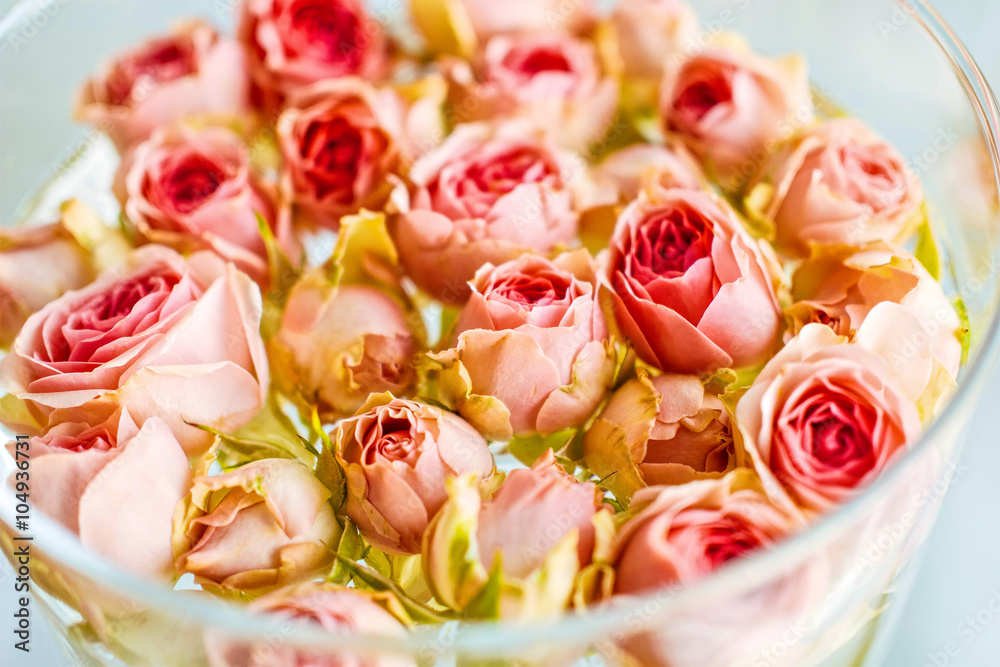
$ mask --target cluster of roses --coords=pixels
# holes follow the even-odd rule
[[[896,151],[853,118],[817,119],[802,60],[766,58],[727,38],[703,47],[694,13],[676,0],[625,0],[606,18],[582,1],[411,0],[411,15],[427,42],[418,50],[391,36],[356,0],[244,0],[235,41],[196,21],[113,59],[85,84],[76,111],[111,137],[123,157],[115,183],[124,232],[105,227],[80,202],[68,202],[56,225],[3,232],[0,302],[3,318],[4,423],[31,438],[33,502],[79,535],[83,544],[132,571],[161,577],[192,573],[206,590],[244,592],[255,611],[313,618],[332,631],[398,635],[414,619],[541,617],[695,579],[748,552],[768,547],[866,486],[915,441],[954,382],[962,355],[962,323],[937,280],[919,183]],[[256,664],[252,646],[216,645],[217,664]],[[493,460],[499,446],[532,466],[503,475]],[[920,259],[902,245],[922,233]]]

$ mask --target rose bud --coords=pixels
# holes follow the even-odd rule
[[[332,562],[341,530],[329,500],[332,494],[302,462],[288,459],[260,459],[222,475],[196,477],[185,505],[178,507],[174,521],[174,553],[177,573],[194,573],[197,584],[225,589],[249,591],[286,585],[306,579],[318,573]]]
[[[405,271],[419,287],[448,304],[463,303],[470,293],[467,283],[485,263],[499,264],[531,251],[547,253],[560,244],[569,244],[576,236],[578,216],[574,208],[570,182],[576,168],[571,154],[560,151],[551,142],[519,125],[492,126],[473,124],[458,126],[442,145],[417,161],[409,174],[415,190],[409,196],[401,187],[394,195],[401,211],[391,228]]]
[[[450,485],[450,497],[425,534],[423,550],[425,574],[437,600],[449,607],[475,617],[498,618],[545,618],[562,612],[569,603],[576,574],[589,564],[610,538],[610,508],[602,504],[603,493],[592,483],[579,483],[557,464],[551,449],[529,469],[517,469],[510,473],[492,498],[482,501],[480,491],[468,477],[456,479]],[[483,601],[484,589],[499,577],[499,591]]]
[[[563,33],[542,33],[495,37],[486,44],[480,67],[474,69],[467,61],[455,59],[448,68],[453,83],[452,108],[459,121],[487,121],[503,118],[519,117],[544,130],[562,146],[581,151],[602,138],[610,126],[617,108],[618,83],[602,74],[596,51],[592,44]]]
[[[201,249],[210,250],[227,260],[259,282],[266,282],[268,275],[268,261],[258,222],[258,214],[274,228],[276,220],[275,208],[263,185],[252,176],[248,150],[238,135],[223,127],[210,127],[199,130],[182,126],[157,130],[150,139],[142,143],[123,161],[118,178],[121,186],[118,195],[126,215],[142,240],[168,246],[182,252]],[[290,230],[278,235],[291,255]]]
[[[689,5],[681,0],[630,0],[617,4],[610,20],[616,35],[617,49],[625,74],[630,78],[656,82],[662,77],[665,65],[673,58],[679,58],[696,43],[699,22],[696,14]]]
[[[772,227],[778,250],[797,257],[807,257],[810,245],[862,245],[872,241],[901,242],[907,239],[921,222],[923,198],[920,182],[909,169],[904,158],[890,145],[876,136],[861,121],[844,118],[826,121],[798,135],[764,164],[749,187],[745,205],[752,215]]]
[[[941,284],[931,276],[919,261],[906,251],[881,244],[873,244],[862,250],[843,246],[815,248],[811,257],[799,266],[792,277],[791,294],[795,303],[785,311],[789,326],[788,337],[796,335],[808,323],[817,322],[828,326],[839,335],[851,337],[856,333],[874,307],[883,302],[896,303],[914,315],[931,342],[931,354],[949,374],[957,377],[962,355],[962,346],[959,338],[962,325],[954,306],[945,293]]]
[[[30,495],[32,507],[45,513],[79,536],[82,545],[132,572],[148,576],[167,577],[172,574],[171,529],[175,508],[188,492],[191,482],[191,470],[183,450],[166,423],[153,417],[139,429],[126,410],[115,410],[96,425],[70,422],[59,423],[42,435],[29,438],[27,453],[18,441],[17,451],[30,456]],[[16,487],[18,477],[11,475],[10,484]],[[13,458],[15,443],[7,446]]]
[[[537,433],[546,435],[581,424],[596,410],[614,376],[615,357],[601,310],[596,300],[596,266],[585,249],[565,254],[551,261],[529,254],[496,267],[486,265],[474,276],[472,294],[458,318],[453,348],[428,356],[440,368],[442,398],[451,403],[486,436],[499,441]]]
[[[809,123],[813,117],[812,101],[804,60],[797,56],[774,60],[746,51],[739,52],[718,48],[711,48],[682,61],[671,63],[663,82],[660,104],[662,121],[666,131],[679,137],[728,188],[736,188],[754,173],[778,142],[790,136],[796,127]]]
[[[446,480],[462,475],[471,475],[477,482],[489,478],[494,470],[493,458],[485,439],[463,419],[442,409],[418,402],[394,398],[389,394],[373,394],[354,417],[341,421],[332,437],[337,460],[347,476],[347,495],[344,512],[357,526],[367,541],[383,551],[396,554],[420,554],[421,541],[430,521],[447,499]]]
[[[775,293],[776,271],[764,247],[748,235],[734,212],[723,201],[706,192],[662,190],[645,193],[621,214],[614,234],[606,276],[617,323],[642,360],[664,371],[699,375],[723,368],[747,367],[765,362],[775,348],[781,318]]]
[[[719,477],[736,466],[736,454],[729,413],[718,395],[707,390],[698,377],[670,374],[652,377],[640,367],[637,377],[624,384],[611,398],[584,437],[583,452],[586,464],[620,500],[626,500],[644,486],[683,484],[696,479]]]
[[[860,344],[849,344],[824,324],[808,324],[767,364],[750,389],[740,398],[735,415],[745,444],[765,482],[778,482],[801,507],[819,513],[851,497],[881,474],[892,459],[914,444],[921,433],[921,419],[915,404],[886,358]],[[877,309],[863,327],[875,326],[884,311]],[[891,338],[892,347],[898,348],[901,338]]]
[[[249,112],[249,97],[245,60],[241,49],[235,41],[219,36],[208,24],[194,21],[179,24],[170,35],[151,40],[106,62],[84,85],[76,103],[75,118],[95,125],[110,137],[121,152],[150,136],[156,128],[189,117],[202,115],[243,116]]]
[[[404,625],[375,601],[372,596],[355,589],[344,589],[325,582],[307,582],[273,591],[251,602],[246,608],[253,614],[266,614],[277,622],[282,620],[313,625],[331,634],[359,638],[382,637],[395,640],[405,640],[407,633]],[[266,639],[250,644],[220,639],[214,633],[206,636],[205,646],[210,666],[215,667],[413,667],[417,664],[410,659],[391,654],[382,656],[358,655],[318,651],[300,650],[285,646],[285,642]]]
[[[262,107],[274,112],[287,97],[316,82],[348,76],[356,76],[373,81],[385,74],[388,65],[384,38],[380,24],[369,16],[361,0],[246,0],[242,6],[237,37],[245,48],[250,74]]]
[[[168,424],[189,456],[199,455],[210,447],[214,436],[190,424],[205,425],[224,432],[232,432],[247,423],[260,410],[268,385],[267,361],[259,330],[262,309],[259,288],[246,276],[211,253],[199,252],[186,259],[163,246],[151,245],[135,250],[123,268],[110,270],[82,290],[67,293],[29,317],[0,368],[7,390],[48,414],[57,409],[72,410],[78,417],[104,404],[125,405],[139,426],[154,415]]]

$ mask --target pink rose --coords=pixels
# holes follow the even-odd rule
[[[406,391],[415,380],[410,361],[417,350],[417,343],[410,329],[409,315],[392,297],[372,287],[353,285],[334,287],[322,279],[306,278],[295,285],[289,295],[276,341],[290,353],[296,391],[302,393],[306,400],[317,405],[322,415],[341,416],[352,414],[373,393]]]
[[[341,530],[329,500],[332,494],[302,462],[286,459],[260,459],[224,475],[196,477],[185,505],[178,508],[174,523],[174,544],[175,566],[178,573],[193,573],[198,584],[233,590],[258,590],[297,582],[311,577],[331,564]]]
[[[340,422],[333,437],[337,459],[347,478],[347,497],[344,510],[370,543],[384,551],[397,554],[415,554],[420,552],[422,538],[429,522],[447,499],[445,480],[462,475],[471,475],[479,481],[490,477],[494,470],[494,462],[486,441],[475,429],[459,417],[435,407],[418,402],[399,399],[384,395],[372,395],[355,417]]]
[[[602,74],[596,51],[592,44],[563,33],[554,32],[494,37],[486,45],[478,72],[465,60],[455,60],[449,69],[454,86],[452,108],[456,116],[463,121],[519,117],[546,131],[561,145],[581,151],[601,139],[610,126],[617,108],[618,83]]]
[[[97,425],[63,422],[53,427],[41,436],[33,437],[27,442],[30,459],[30,496],[32,507],[47,514],[78,535],[83,546],[133,572],[149,576],[168,577],[172,574],[171,529],[175,508],[188,492],[191,482],[191,471],[183,450],[167,425],[157,418],[151,418],[139,429],[126,410],[117,410]],[[18,481],[29,481],[15,472],[9,481],[16,491]],[[15,443],[7,446],[14,456]]]
[[[238,36],[246,51],[251,76],[264,107],[273,111],[290,95],[316,82],[348,76],[357,76],[369,80],[378,79],[387,70],[387,55],[381,25],[369,16],[361,0],[246,0],[242,7]]]
[[[695,479],[720,476],[736,467],[736,454],[729,413],[718,394],[708,391],[698,377],[670,374],[652,377],[640,369],[637,377],[629,381],[614,393],[584,437],[583,452],[586,464],[620,500],[626,500],[642,486],[683,484]]]
[[[678,58],[695,44],[699,23],[697,16],[690,6],[681,0],[628,0],[617,4],[611,18],[611,25],[615,30],[618,50],[625,72],[629,77],[656,81],[662,76],[665,66],[671,58]]]
[[[246,276],[211,253],[197,253],[186,259],[162,246],[150,245],[135,251],[121,271],[109,271],[82,290],[66,293],[29,318],[2,363],[6,387],[11,393],[31,402],[46,413],[71,411],[75,421],[87,421],[85,414],[106,404],[125,405],[139,426],[151,417],[159,417],[168,424],[187,453],[195,456],[209,448],[214,436],[189,424],[205,425],[228,433],[247,423],[261,408],[268,385],[267,361],[259,330],[262,300],[257,286]]]
[[[179,24],[170,35],[154,39],[120,55],[100,68],[84,85],[77,100],[75,118],[94,124],[111,138],[121,152],[148,137],[156,128],[191,116],[210,115],[242,116],[249,112],[249,97],[244,57],[238,44],[230,39],[221,37],[209,25],[199,22]]]
[[[764,164],[750,188],[749,206],[774,227],[777,248],[796,257],[808,256],[810,245],[861,245],[872,241],[901,242],[911,235],[921,219],[923,197],[920,182],[908,167],[905,160],[893,147],[876,136],[862,123],[855,119],[844,118],[826,121],[802,133]]]
[[[472,124],[458,126],[442,145],[417,161],[409,174],[414,188],[409,198],[401,189],[393,197],[402,201],[392,229],[404,269],[417,285],[433,296],[448,303],[464,302],[470,292],[467,283],[485,263],[499,264],[531,251],[547,253],[558,245],[570,243],[576,235],[578,216],[574,208],[570,185],[575,169],[571,155],[559,150],[547,140],[518,125],[492,126]]]
[[[779,483],[801,507],[818,513],[848,499],[881,474],[892,459],[906,450],[921,435],[921,420],[914,403],[885,358],[861,345],[849,344],[823,324],[808,324],[770,361],[736,407],[736,422],[764,482]],[[893,348],[899,346],[899,338],[891,338]],[[879,318],[873,312],[871,324]]]
[[[881,244],[873,244],[862,250],[848,247],[829,247],[815,250],[812,256],[798,267],[792,278],[791,293],[795,303],[785,311],[790,325],[787,336],[794,336],[807,324],[814,322],[828,325],[837,334],[850,337],[861,328],[870,312],[880,303],[887,302],[898,304],[913,315],[930,343],[931,354],[952,376],[957,377],[962,355],[960,336],[962,325],[954,306],[944,291],[942,285],[930,275],[920,262],[906,251]]]
[[[325,582],[309,582],[276,590],[261,597],[247,605],[247,610],[255,614],[266,614],[275,619],[309,624],[332,634],[346,637],[371,638],[380,637],[403,641],[407,635],[405,626],[368,595],[356,589],[344,589]],[[416,663],[411,659],[391,654],[378,656],[367,654],[353,655],[342,652],[298,651],[279,642],[264,640],[251,644],[220,640],[212,635],[206,638],[206,649],[211,667],[414,667]]]
[[[599,184],[612,186],[616,194],[614,204],[628,204],[637,199],[642,191],[654,188],[694,190],[707,190],[708,181],[697,161],[683,145],[662,146],[646,144],[637,144],[615,151],[602,160],[596,167],[594,177]]]
[[[666,130],[682,139],[695,154],[705,161],[727,186],[736,187],[753,174],[779,141],[790,136],[796,127],[807,124],[813,117],[811,95],[804,61],[796,56],[772,60],[750,52],[737,52],[713,47],[685,60],[671,64],[664,79],[660,103],[662,120]]]
[[[549,434],[581,424],[593,413],[613,380],[615,361],[602,311],[596,301],[596,265],[584,249],[549,260],[529,254],[496,267],[485,265],[472,281],[473,292],[457,320],[453,348],[429,356],[443,367],[442,390],[447,396],[454,396],[457,409],[489,438],[500,439],[539,433]]]
[[[270,197],[251,171],[248,150],[238,135],[225,128],[211,127],[200,130],[180,126],[157,130],[150,139],[140,144],[123,163],[118,176],[122,186],[119,194],[125,214],[144,240],[165,245],[182,252],[194,249],[208,249],[229,261],[259,282],[266,282],[268,275],[268,259],[256,216],[261,216],[273,227],[276,221],[276,212]],[[287,242],[291,232],[287,231],[277,235]]]
[[[775,348],[781,318],[774,290],[775,278],[763,246],[749,236],[727,204],[706,192],[663,190],[645,193],[621,214],[612,241],[606,279],[612,293],[615,318],[641,359],[667,372],[699,374],[726,367],[745,367],[764,362]]]
[[[391,188],[388,177],[399,170],[405,156],[402,140],[405,109],[401,99],[391,90],[377,90],[360,79],[347,78],[327,81],[303,90],[289,101],[290,105],[277,120],[278,139],[284,161],[282,178],[285,189],[296,205],[315,223],[336,230],[341,217],[363,209],[380,210],[388,198]]]
[[[93,280],[96,272],[93,261],[88,252],[61,222],[53,224],[0,229],[0,348],[9,346],[28,317],[69,290],[81,288]]]

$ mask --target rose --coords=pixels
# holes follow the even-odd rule
[[[95,278],[95,265],[88,252],[62,222],[0,230],[0,348],[9,346],[28,317],[67,291],[81,288]]]
[[[609,22],[615,31],[618,52],[626,75],[631,78],[657,80],[662,76],[666,63],[672,58],[680,57],[684,48],[688,48],[696,39],[699,24],[697,14],[682,0],[630,0],[617,4]]]
[[[468,477],[452,481],[448,501],[432,522],[424,538],[423,551],[425,575],[437,600],[453,609],[475,615],[484,611],[469,608],[491,580],[500,587],[495,614],[502,618],[543,618],[563,611],[569,603],[577,573],[605,551],[613,527],[609,525],[610,509],[602,503],[603,494],[593,483],[577,481],[558,465],[549,449],[530,469],[517,469],[510,473],[492,498],[483,501],[480,492]]]
[[[584,249],[549,260],[529,254],[496,267],[488,264],[478,271],[472,283],[472,294],[457,320],[453,348],[428,356],[441,367],[443,394],[452,398],[457,410],[487,436],[499,440],[521,435],[549,434],[581,424],[594,412],[612,381],[615,366],[613,346],[609,343],[605,320],[596,300],[596,265]]]
[[[899,380],[906,374],[894,373],[886,359],[861,345],[848,343],[824,324],[808,324],[771,360],[736,406],[736,420],[745,444],[765,482],[777,481],[802,508],[819,513],[849,498],[881,474],[890,461],[914,443],[921,433],[921,420],[912,398],[913,386],[908,394]],[[875,325],[886,311],[875,309],[862,329]],[[900,340],[891,337],[891,347],[898,349]]]
[[[183,450],[166,424],[157,418],[148,419],[140,430],[126,410],[116,410],[96,425],[64,422],[28,440],[28,451],[18,450],[30,456],[30,495],[32,507],[45,513],[78,535],[82,545],[132,572],[150,576],[162,577],[172,575],[171,526],[175,508],[188,492],[191,482],[191,471]],[[14,473],[9,483],[16,487],[18,478]],[[15,446],[12,442],[8,447],[13,457]]]
[[[660,146],[645,144],[637,144],[615,151],[601,161],[597,167],[595,177],[598,183],[611,185],[617,194],[615,203],[628,204],[638,198],[641,192],[652,188],[698,190],[705,190],[708,182],[700,166],[688,150],[681,145]]]
[[[581,151],[601,139],[611,124],[617,107],[618,84],[601,73],[594,45],[566,34],[556,32],[493,37],[485,46],[481,67],[475,69],[465,60],[454,59],[448,68],[452,81],[452,108],[459,121],[484,120],[515,117],[523,118],[550,134],[561,145]]]
[[[227,38],[221,37],[207,24],[193,21],[178,25],[170,35],[153,39],[120,55],[100,68],[83,86],[78,96],[75,111],[76,118],[94,124],[109,136],[121,152],[138,142],[147,139],[156,128],[190,116],[213,114],[242,116],[248,113],[249,97],[244,57],[238,44]]]
[[[259,282],[266,281],[268,276],[267,254],[258,224],[258,214],[274,228],[276,217],[274,206],[263,185],[252,175],[247,148],[237,134],[225,128],[210,127],[199,130],[180,126],[157,130],[149,140],[140,144],[122,164],[118,178],[121,185],[119,197],[128,220],[144,240],[165,245],[179,250],[208,249],[228,260]],[[279,237],[289,247],[291,230],[285,230]]]
[[[705,192],[663,190],[645,193],[621,214],[613,238],[605,280],[612,294],[613,309],[617,323],[641,359],[667,372],[699,374],[725,367],[751,366],[765,361],[775,347],[780,319],[774,288],[775,274],[763,246],[749,236],[727,204]]]
[[[911,234],[921,220],[922,190],[919,180],[909,169],[904,159],[893,147],[876,136],[860,120],[844,118],[826,121],[798,135],[763,165],[748,190],[747,205],[751,212],[773,227],[778,249],[798,257],[808,256],[810,245],[862,245],[871,241],[902,242]]]
[[[492,126],[471,124],[458,126],[442,145],[417,161],[409,174],[414,187],[410,196],[401,188],[393,195],[401,211],[393,220],[392,230],[404,269],[417,285],[435,297],[449,303],[463,302],[469,294],[467,283],[485,263],[499,264],[531,251],[547,253],[560,244],[570,243],[576,235],[578,215],[574,210],[570,184],[574,171],[571,158],[544,138],[520,125]]]
[[[697,479],[720,476],[736,466],[736,453],[728,411],[717,394],[709,391],[698,377],[672,374],[651,377],[640,368],[636,377],[624,384],[610,399],[597,420],[583,438],[583,455],[588,468],[602,479],[619,500],[626,500],[642,486],[681,484]]]
[[[122,270],[108,271],[84,289],[62,295],[29,318],[1,365],[7,390],[42,410],[56,424],[65,410],[72,413],[74,421],[87,421],[86,414],[108,404],[125,405],[138,425],[156,415],[168,424],[189,456],[200,454],[209,448],[214,436],[190,424],[204,425],[226,432],[240,428],[260,410],[268,385],[267,361],[259,330],[261,299],[257,286],[246,276],[211,253],[199,252],[186,259],[162,246],[152,245],[135,250]]]
[[[959,338],[962,325],[953,305],[938,282],[930,275],[920,262],[906,251],[876,242],[861,250],[848,247],[831,247],[815,248],[811,257],[798,267],[792,278],[791,293],[795,303],[785,310],[790,326],[787,336],[795,336],[807,323],[816,322],[828,325],[839,335],[852,336],[863,324],[874,307],[883,302],[897,303],[914,315],[931,344],[931,354],[951,375],[957,377],[962,355],[962,346]],[[910,335],[919,335],[918,329]]]
[[[282,176],[284,188],[295,203],[317,224],[336,229],[342,216],[358,212],[362,208],[380,210],[385,203],[391,189],[387,178],[399,170],[404,156],[402,142],[405,110],[401,99],[391,90],[378,90],[358,79],[344,78],[320,83],[304,90],[289,100],[290,105],[277,120],[277,134],[284,162]]]
[[[387,55],[381,26],[367,14],[363,3],[358,0],[248,0],[243,3],[237,37],[245,48],[251,76],[265,108],[275,111],[286,97],[318,81],[354,75],[371,81],[381,77],[387,69]]]
[[[307,401],[317,405],[321,414],[333,417],[352,414],[372,393],[406,391],[414,381],[414,374],[410,362],[418,347],[409,326],[408,315],[392,297],[376,288],[358,285],[333,286],[322,277],[309,276],[296,284],[290,291],[276,341],[288,354],[296,391],[302,393]]]
[[[307,623],[332,634],[350,637],[382,637],[394,640],[405,640],[407,632],[404,625],[374,600],[373,595],[364,593],[356,589],[344,589],[325,582],[309,582],[276,590],[261,597],[247,605],[247,610],[254,614],[265,614],[275,619]],[[282,641],[264,640],[250,644],[222,640],[210,634],[206,639],[206,649],[211,667],[411,667],[416,664],[410,659],[393,655],[378,656],[299,650],[284,646]]]
[[[753,173],[777,142],[789,136],[797,126],[804,125],[812,120],[813,112],[809,85],[804,61],[796,55],[775,61],[750,52],[713,48],[698,53],[689,59],[671,63],[663,80],[660,105],[662,121],[666,130],[675,134],[717,173],[724,185],[736,188]]]
[[[492,476],[494,465],[486,440],[460,417],[423,403],[395,398],[388,394],[371,396],[354,417],[341,421],[333,437],[336,449],[336,457],[346,476],[347,496],[344,511],[359,528],[366,540],[383,551],[398,554],[415,554],[420,552],[422,538],[429,522],[447,499],[445,480],[467,473],[479,481]]]
[[[479,41],[485,41],[496,35],[562,31],[573,32],[584,29],[593,19],[594,9],[592,0],[574,0],[568,3],[561,0],[514,0],[501,6],[490,0],[410,0],[410,9],[417,26],[424,35],[429,47],[435,51],[469,55]]]
[[[196,582],[202,585],[234,590],[258,590],[300,581],[318,573],[332,562],[340,530],[329,500],[332,494],[302,462],[286,459],[260,459],[222,475],[196,477],[185,504],[179,506],[174,518],[174,554],[177,573],[194,573]]]

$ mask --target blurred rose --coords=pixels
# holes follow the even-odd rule
[[[67,293],[29,318],[2,363],[5,388],[47,412],[69,410],[77,421],[87,421],[86,413],[107,404],[126,405],[138,425],[155,416],[166,421],[189,456],[202,453],[212,444],[213,436],[189,424],[205,425],[226,432],[237,430],[259,411],[268,386],[267,360],[259,331],[261,299],[258,287],[246,276],[211,253],[201,252],[185,258],[161,246],[151,245],[136,250],[122,269],[107,272],[82,290]]]
[[[773,60],[750,52],[711,48],[670,66],[664,79],[660,104],[663,123],[666,130],[677,135],[699,156],[727,187],[737,187],[754,173],[779,141],[790,136],[796,127],[809,123],[813,117],[812,101],[804,60],[796,56]]]
[[[333,561],[340,529],[329,501],[331,493],[302,462],[286,459],[260,459],[224,475],[196,477],[185,507],[179,506],[174,523],[174,553],[177,573],[193,573],[197,583],[235,590],[256,590],[298,582],[319,573]]]
[[[392,231],[405,270],[418,286],[449,305],[464,301],[470,292],[466,284],[485,263],[499,264],[531,251],[547,253],[560,244],[570,244],[576,235],[578,219],[569,185],[576,168],[571,155],[560,151],[547,140],[519,125],[492,126],[474,124],[458,126],[442,145],[415,162],[409,177],[415,188],[410,197],[401,189],[393,198],[403,200]]]
[[[585,250],[564,254],[552,261],[529,254],[496,267],[486,265],[474,276],[472,294],[458,318],[453,348],[429,356],[444,367],[442,383],[444,394],[456,396],[457,409],[484,434],[496,440],[537,433],[548,434],[581,424],[594,412],[612,381],[615,363],[604,318],[596,300],[596,265]]]
[[[346,475],[348,493],[344,511],[359,528],[366,540],[383,551],[399,554],[415,554],[420,552],[422,538],[429,522],[447,499],[446,479],[470,473],[477,480],[487,479],[493,473],[494,465],[486,440],[460,417],[423,403],[393,398],[385,394],[372,396],[355,417],[341,421],[333,437],[337,458]]]
[[[800,506],[818,513],[848,499],[879,476],[891,460],[915,442],[922,432],[919,413],[885,358],[863,346],[851,344],[822,324],[808,324],[770,361],[736,407],[736,422],[764,480],[776,479]],[[896,348],[900,341],[895,337],[890,344]]]
[[[600,536],[596,529],[599,513],[610,517],[609,508],[602,503],[603,494],[593,483],[579,483],[557,464],[550,449],[531,469],[518,469],[511,472],[492,498],[482,502],[478,490],[468,484],[453,484],[451,497],[431,524],[424,541],[425,572],[438,600],[455,610],[462,610],[479,595],[495,567],[500,567],[501,583],[498,613],[501,618],[549,616],[563,611],[569,602],[576,574],[590,563]],[[456,535],[472,535],[475,544],[466,544],[464,552],[456,542]]]
[[[945,293],[941,284],[930,275],[920,262],[906,251],[881,244],[874,244],[862,250],[846,247],[815,249],[811,257],[794,272],[791,290],[795,303],[785,311],[790,327],[787,336],[795,336],[807,323],[816,322],[827,325],[839,335],[851,337],[861,327],[867,316],[877,304],[888,302],[899,304],[916,317],[930,342],[932,354],[952,376],[957,377],[962,355],[962,347],[959,337],[962,325],[954,306]]]
[[[736,456],[728,411],[717,394],[707,391],[699,377],[670,374],[652,377],[640,369],[637,377],[624,384],[611,398],[585,436],[583,443],[585,461],[589,469],[602,478],[620,500],[629,498],[640,486],[683,484],[695,479],[720,476],[735,467]]]
[[[307,400],[317,404],[321,414],[336,417],[352,414],[372,393],[406,391],[415,379],[410,362],[417,349],[417,343],[409,327],[408,314],[391,296],[373,287],[354,285],[334,287],[323,277],[307,277],[293,287],[289,295],[276,341],[290,353],[293,367],[288,369],[295,378],[295,390],[303,393]]]
[[[777,341],[780,317],[774,289],[775,275],[763,246],[749,236],[726,203],[706,192],[662,190],[645,193],[621,214],[614,234],[606,280],[613,293],[614,314],[623,334],[629,339],[641,359],[667,372],[699,374],[726,367],[744,367],[762,363],[771,355]]]
[[[182,252],[198,249],[209,249],[235,265],[260,283],[268,278],[267,256],[257,219],[258,214],[274,227],[276,216],[272,200],[251,172],[248,150],[239,136],[230,130],[212,126],[200,130],[179,126],[159,129],[123,161],[118,180],[123,187],[118,194],[126,215],[144,240],[168,246]],[[291,234],[289,230],[277,235],[287,243]]]
[[[464,46],[487,40],[494,35],[549,31],[572,32],[587,25],[593,20],[594,4],[592,0],[513,0],[501,5],[491,0],[410,0],[411,10],[419,26],[432,46],[440,49],[442,45],[435,43],[446,37]],[[448,33],[439,33],[447,28]]]
[[[94,124],[108,135],[121,151],[149,137],[156,128],[187,117],[202,115],[243,116],[250,112],[245,60],[239,45],[230,39],[220,36],[207,24],[195,21],[181,24],[168,36],[153,39],[105,63],[83,86],[76,103],[75,118]]]
[[[61,222],[53,224],[0,229],[0,348],[9,346],[28,317],[70,289],[78,289],[91,282],[96,277],[94,263],[88,252]]]
[[[266,614],[277,622],[281,620],[308,623],[334,635],[350,638],[383,638],[403,641],[407,635],[405,626],[369,596],[355,589],[344,589],[325,582],[309,582],[283,588],[265,595],[247,605],[247,610],[255,614]],[[411,667],[416,664],[410,659],[390,654],[379,656],[366,654],[352,655],[340,651],[332,652],[297,650],[287,646],[286,642],[266,639],[252,644],[221,640],[212,634],[206,637],[206,649],[211,667]]]
[[[151,418],[139,429],[126,410],[116,410],[96,425],[68,422],[58,424],[42,435],[29,439],[30,477],[30,496],[32,508],[42,511],[78,535],[83,546],[132,572],[149,576],[168,577],[174,572],[171,545],[171,527],[175,508],[188,492],[191,482],[191,471],[183,450],[166,424],[157,418]],[[10,484],[16,488],[18,479],[16,471],[10,478]],[[15,446],[12,442],[8,447],[13,457]]]
[[[873,241],[898,242],[905,240],[920,222],[923,198],[920,182],[907,165],[905,160],[892,146],[878,138],[860,121],[850,118],[827,120],[800,134],[764,164],[750,188],[749,206],[774,227],[777,248],[797,257],[808,256],[810,245],[860,245]]]
[[[602,185],[610,185],[616,195],[613,204],[628,204],[637,199],[642,191],[655,188],[693,190],[705,190],[708,182],[699,164],[686,148],[681,145],[662,146],[646,144],[636,144],[614,152],[602,160],[595,169],[595,180]]]
[[[387,68],[386,50],[381,25],[369,16],[362,0],[245,0],[242,7],[238,36],[246,51],[251,77],[261,97],[260,104],[271,111],[276,110],[288,95],[319,81],[353,75],[372,81],[384,74]]]
[[[460,121],[493,120],[503,117],[520,117],[543,129],[561,145],[578,150],[600,141],[610,126],[617,108],[618,83],[602,74],[593,44],[562,33],[553,32],[495,37],[486,44],[481,65],[477,71],[465,60],[454,60],[448,68],[453,82],[452,109]]]
[[[689,5],[681,0],[629,0],[617,3],[611,17],[611,24],[616,31],[618,51],[627,77],[657,80],[662,76],[665,66],[671,58],[678,58],[695,43],[699,24],[698,17]]]

